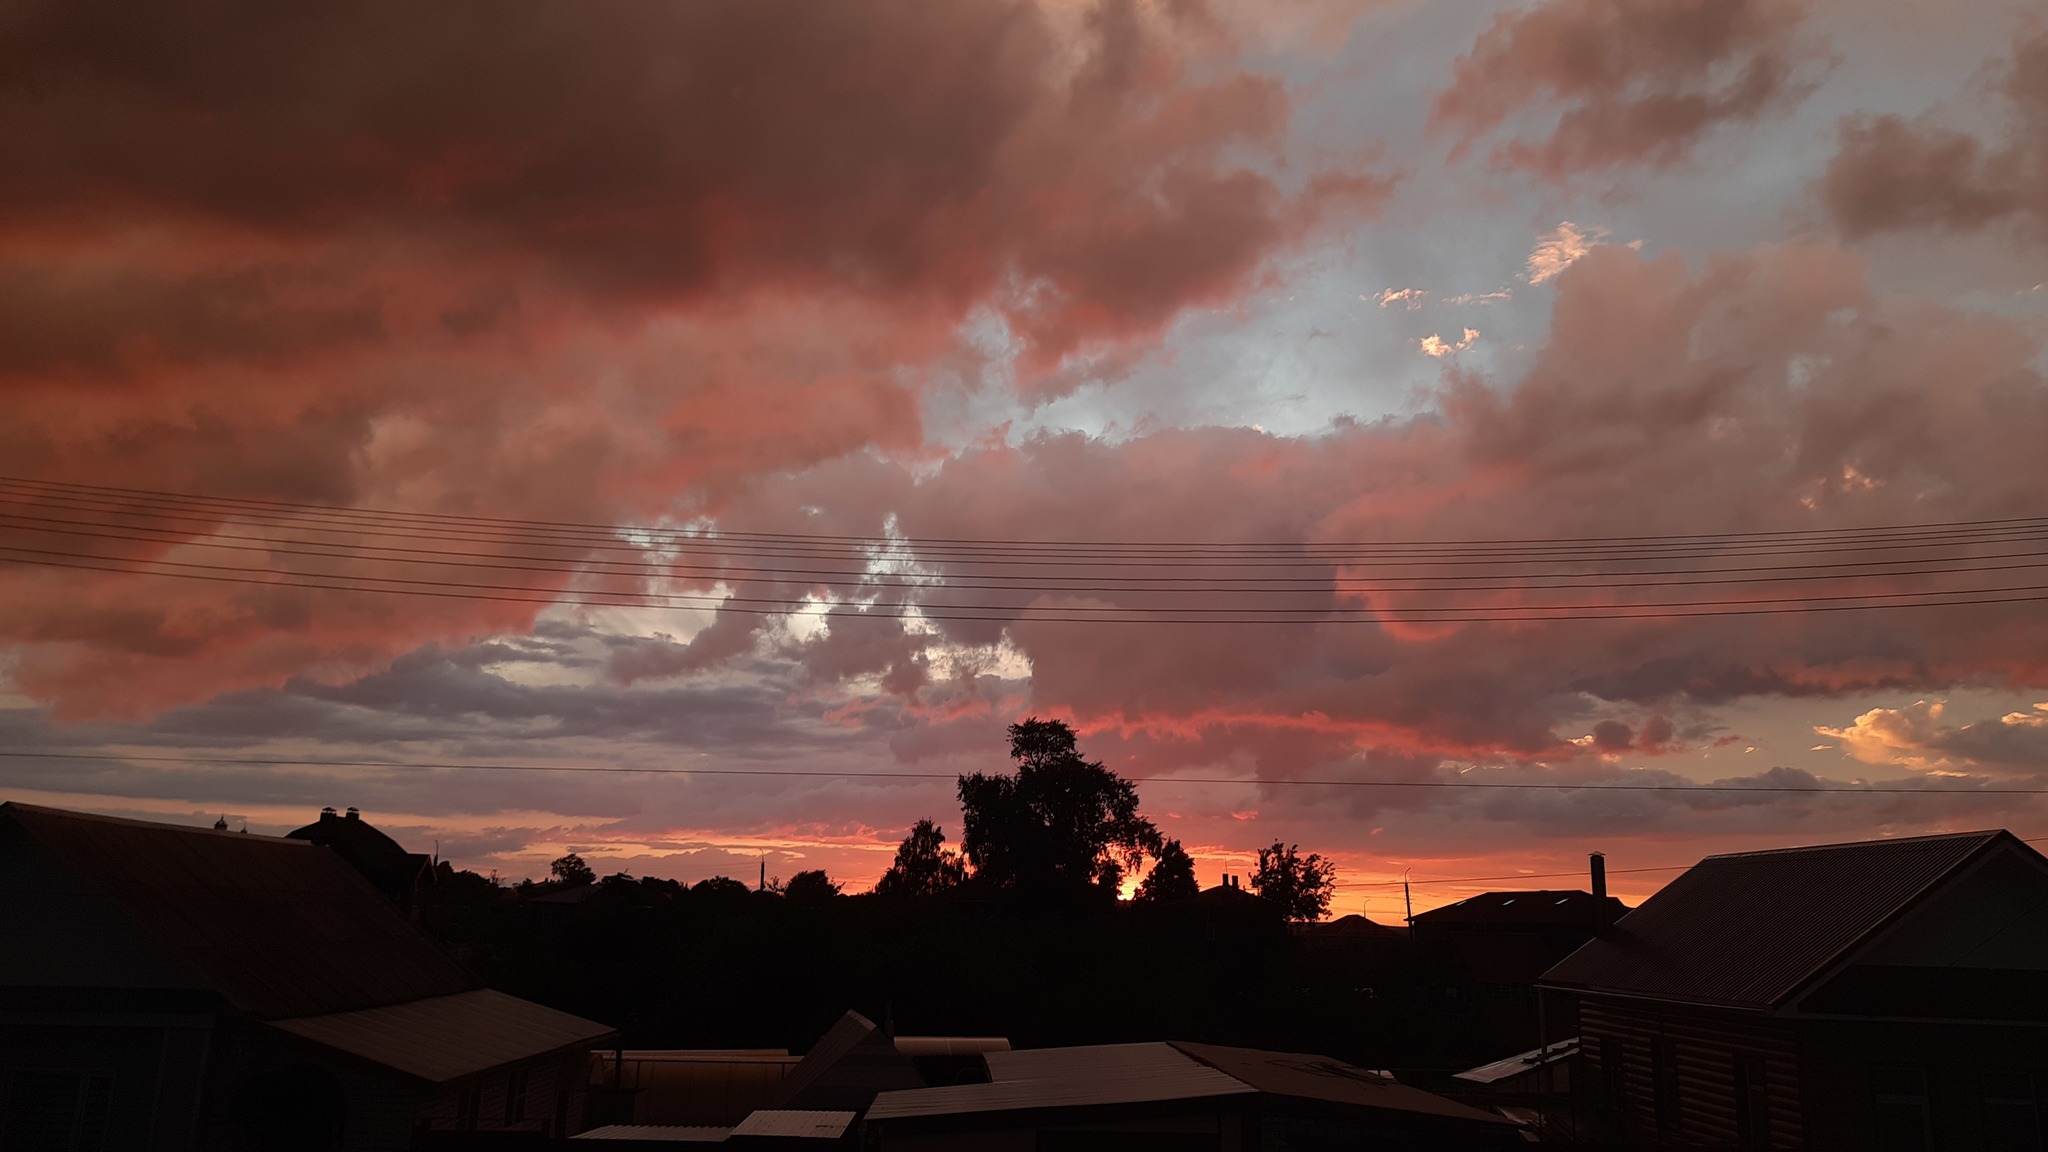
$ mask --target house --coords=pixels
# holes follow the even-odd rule
[[[929,1149],[1155,1150],[1159,1152],[1221,1152],[1350,1147],[1476,1150],[1521,1147],[1519,1129],[1507,1119],[1398,1083],[1390,1077],[1321,1057],[1170,1041],[983,1053],[989,1082],[881,1092],[866,1113],[867,1145],[885,1152],[919,1152]]]
[[[315,822],[286,833],[286,838],[310,842],[330,848],[396,905],[409,910],[417,907],[422,889],[434,881],[433,859],[424,853],[410,853],[389,836],[362,820],[358,808],[350,807],[340,816],[333,807],[324,808]]]
[[[574,1123],[589,1049],[613,1034],[610,1028],[481,987],[334,852],[306,841],[88,815],[7,802],[0,808],[0,921],[8,933],[0,954],[0,1107],[7,1146],[126,1149],[404,1149],[426,1128],[565,1133]]]
[[[1987,831],[1721,855],[1707,858],[1545,975],[1543,985],[1577,993],[1585,1064],[1580,1082],[1595,1091],[1609,1144],[1621,1146],[1804,1149],[2038,1149],[2043,1146],[2042,1089],[2048,1082],[2048,860],[2007,831]]]
[[[1444,958],[1471,984],[1532,988],[1550,967],[1571,954],[1628,911],[1624,903],[1605,893],[1603,885],[1599,891],[1569,890],[1497,891],[1480,894],[1413,916],[1412,936],[1416,945]]]
[[[1591,862],[1591,890],[1509,890],[1482,893],[1412,916],[1410,947],[1430,1008],[1464,1040],[1454,1052],[1458,1060],[1476,1060],[1504,1051],[1533,1048],[1576,1029],[1574,1000],[1568,995],[1540,992],[1536,983],[1551,966],[1567,957],[1627,911],[1626,905],[1606,893],[1604,858],[1595,853]]]

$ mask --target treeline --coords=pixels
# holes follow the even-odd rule
[[[623,1028],[628,1047],[783,1047],[802,1052],[843,1011],[852,1007],[913,1034],[999,1034],[1029,1045],[1174,1038],[1321,1052],[1376,1066],[1398,1063],[1449,1067],[1469,1054],[1500,1050],[1496,1038],[1464,1034],[1416,992],[1427,980],[1403,948],[1358,951],[1310,923],[1326,911],[1334,871],[1325,860],[1278,843],[1265,850],[1247,888],[1199,886],[1187,852],[1142,815],[1132,785],[1082,756],[1065,724],[1032,719],[1010,729],[1014,774],[964,776],[960,782],[962,837],[955,850],[933,819],[915,823],[872,892],[849,896],[824,872],[803,872],[767,892],[723,876],[694,884],[622,874],[601,878],[573,855],[556,862],[550,881],[507,889],[468,874],[443,877],[423,907],[423,923],[494,986]],[[1134,875],[1137,899],[1116,898]]]

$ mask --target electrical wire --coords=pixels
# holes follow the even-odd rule
[[[2048,568],[2048,549],[2012,546],[2048,542],[2048,518],[2014,518],[1872,528],[1666,536],[1336,545],[1371,550],[1371,556],[1331,552],[1325,544],[1179,544],[884,538],[663,529],[383,511],[0,477],[0,563],[257,586],[505,602],[783,615],[804,612],[929,621],[1171,624],[1358,623],[1456,624],[1683,618],[2015,604],[2048,601],[2048,583],[1954,583],[1955,578]],[[160,552],[197,548],[249,562],[222,564],[169,559]],[[672,580],[679,590],[589,585],[621,579],[639,585]],[[1654,589],[1713,589],[1700,597],[1656,598]],[[1512,604],[1468,600],[1487,590],[1517,594]],[[463,551],[463,545],[536,548],[542,551]],[[1729,566],[1724,561],[1747,556],[1790,561]],[[253,521],[258,532],[224,531],[225,521]],[[1040,603],[1046,597],[1086,598],[1110,603]],[[839,567],[790,567],[818,557]],[[1240,575],[1187,574],[1204,566]],[[1274,575],[1306,566],[1313,577]],[[1457,565],[1483,567],[1480,573],[1446,572]],[[463,538],[464,526],[491,532]]]
[[[373,768],[425,771],[535,772],[574,774],[717,776],[851,780],[957,780],[959,773],[900,771],[848,772],[825,769],[776,769],[537,764],[313,759],[301,758],[172,756],[160,754],[78,753],[15,749],[0,751],[0,758],[179,764],[214,766]],[[1337,778],[1273,778],[1210,776],[1160,776],[1137,783],[1251,786],[1543,791],[1574,792],[1904,795],[1930,797],[2007,796],[2048,796],[2048,787],[1932,788],[1884,785],[1821,785],[1815,786],[1703,784],[1576,784],[1545,782],[1368,780]]]

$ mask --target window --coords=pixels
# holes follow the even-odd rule
[[[1627,1118],[1626,1078],[1623,1045],[1619,1039],[1610,1037],[1601,1040],[1597,1047],[1606,1102],[1606,1111],[1614,1130],[1617,1142],[1626,1130]]]
[[[1670,1133],[1678,1131],[1680,1117],[1679,1084],[1676,1063],[1675,1048],[1668,1038],[1660,1036],[1652,1040],[1651,1057],[1657,1128],[1662,1132]]]
[[[516,1124],[524,1120],[527,1103],[528,1070],[522,1067],[513,1069],[508,1075],[505,1100],[504,1122],[508,1125]]]
[[[0,1149],[46,1149],[56,1152],[103,1152],[113,1078],[109,1075],[76,1072],[15,1070],[5,1077],[5,1113],[0,1118]]]
[[[480,1084],[471,1084],[461,1089],[458,1096],[456,1125],[459,1131],[472,1131],[476,1129],[480,1110],[482,1089]]]
[[[2039,1089],[2034,1077],[2025,1071],[2007,1070],[1987,1070],[1979,1073],[1977,1079],[1981,1147],[1987,1152],[2043,1152],[2044,1145],[2040,1117]]]
[[[1766,1063],[1761,1055],[1737,1053],[1734,1062],[1736,1121],[1739,1147],[1745,1150],[1769,1148],[1769,1099]]]
[[[1931,1118],[1925,1073],[1917,1067],[1880,1066],[1872,1070],[1873,1104],[1873,1147],[1881,1152],[1926,1152],[1933,1146]]]

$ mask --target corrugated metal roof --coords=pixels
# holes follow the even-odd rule
[[[1598,901],[1591,893],[1580,890],[1488,891],[1414,916],[1414,926],[1422,928],[1457,925],[1514,927],[1591,926],[1601,921],[1603,903],[1606,919],[1613,920],[1629,911],[1619,899],[1610,896]]]
[[[924,1084],[908,1057],[898,1051],[875,1024],[857,1012],[847,1011],[787,1075],[773,1101],[778,1108],[863,1109],[878,1091],[919,1087]]]
[[[1190,1099],[1254,1093],[1255,1089],[1190,1057],[1164,1042],[989,1052],[985,1056],[992,1078],[991,1082],[880,1093],[866,1114],[870,1120]]]
[[[907,1056],[973,1055],[994,1051],[1007,1051],[1012,1047],[1006,1037],[994,1037],[897,1036],[893,1038],[893,1046],[901,1053]]]
[[[881,1093],[867,1115],[872,1120],[1140,1103],[1264,1094],[1493,1124],[1503,1124],[1502,1118],[1396,1082],[1392,1077],[1356,1068],[1324,1056],[1273,1052],[1174,1041],[991,1052],[985,1056],[993,1080],[987,1083]]]
[[[835,1140],[841,1137],[857,1117],[857,1113],[849,1111],[792,1110],[764,1110],[754,1111],[730,1132],[733,1137],[781,1137]]]
[[[724,1127],[657,1125],[607,1125],[577,1134],[569,1138],[577,1140],[594,1140],[699,1143],[715,1143],[725,1141],[731,1130]]]
[[[272,1021],[272,1027],[435,1084],[568,1048],[585,1048],[614,1032],[608,1027],[486,988],[458,994],[357,1011]]]
[[[263,1018],[315,1015],[451,994],[474,987],[469,977],[352,868],[329,850],[295,840],[98,816],[7,802],[0,812],[58,863],[121,905],[143,932],[219,989],[236,1007]]]
[[[1574,1058],[1580,1053],[1580,1038],[1574,1037],[1569,1039],[1552,1043],[1545,1047],[1518,1054],[1456,1074],[1454,1078],[1480,1084],[1490,1084],[1549,1065]]]
[[[1591,941],[1544,974],[1545,986],[1766,1010],[1783,1003],[1836,960],[1890,922],[1953,871],[2001,841],[2032,851],[2005,831],[1987,831],[1721,855],[1704,859],[1618,922],[1608,935]]]
[[[1267,1095],[1314,1100],[1390,1111],[1499,1124],[1500,1117],[1397,1082],[1390,1076],[1374,1073],[1324,1056],[1276,1052],[1173,1041],[1174,1048]]]

